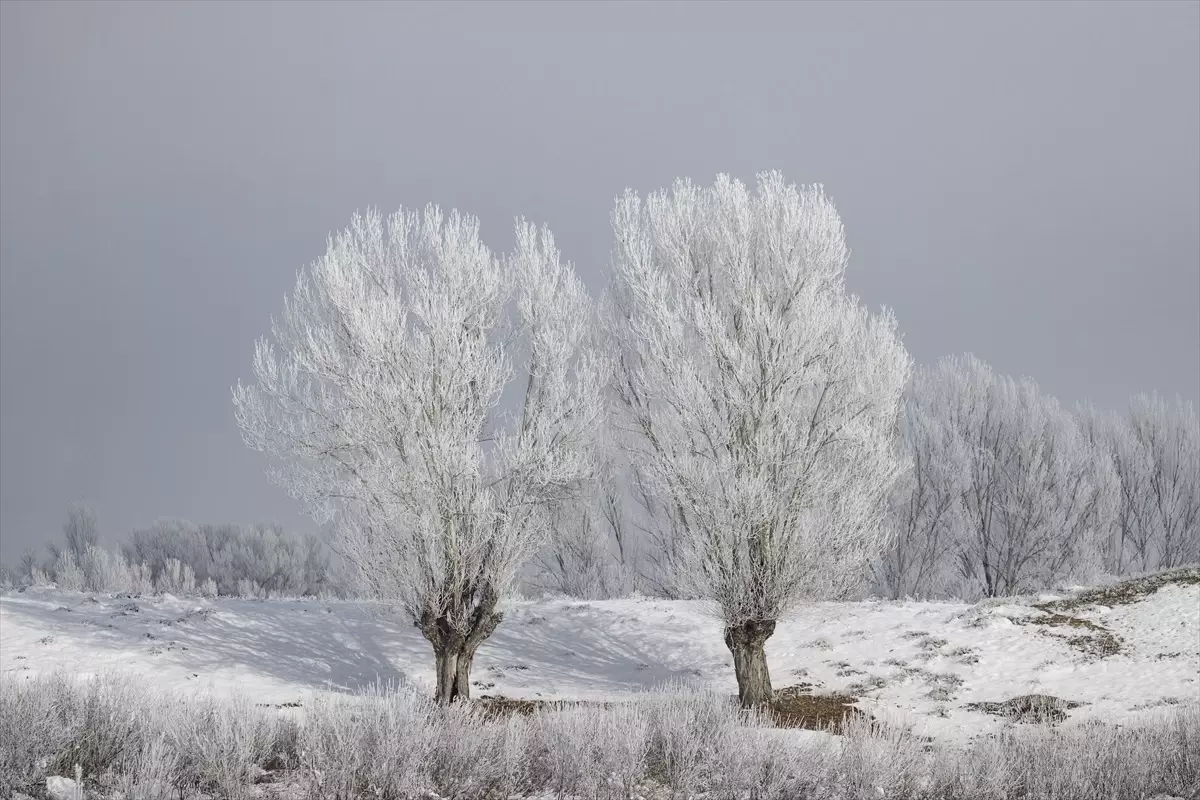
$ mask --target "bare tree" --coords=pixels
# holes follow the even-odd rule
[[[1131,398],[1127,418],[1130,435],[1135,443],[1134,454],[1120,462],[1122,482],[1129,482],[1131,540],[1141,569],[1167,568],[1200,561],[1200,426],[1194,406],[1177,396],[1173,404],[1156,394],[1143,394]]]
[[[368,596],[403,607],[433,646],[437,668],[437,698],[445,702],[469,695],[469,672],[474,652],[502,620],[497,604],[518,569],[542,540],[555,507],[577,495],[594,474],[593,442],[601,415],[606,366],[593,335],[595,311],[571,265],[562,263],[549,232],[518,221],[515,253],[502,262],[479,241],[477,220],[430,206],[421,213],[403,209],[385,222],[378,214],[356,215],[348,229],[329,241],[327,254],[298,278],[296,289],[272,330],[276,347],[263,339],[255,351],[257,385],[234,388],[237,417],[247,443],[274,459],[273,476],[319,518],[338,520],[338,548]],[[504,390],[523,392],[516,412],[500,411]]]
[[[67,519],[63,526],[63,530],[67,548],[77,561],[81,560],[89,547],[97,545],[98,539],[97,521],[94,512],[87,506],[73,504],[68,509]]]
[[[18,569],[18,573],[22,581],[27,585],[33,583],[35,571],[38,569],[36,552],[31,549],[25,549],[22,554],[20,564]]]
[[[1093,447],[1108,455],[1117,474],[1118,498],[1104,546],[1104,570],[1113,575],[1126,574],[1130,567],[1139,564],[1142,572],[1149,570],[1150,541],[1144,534],[1149,531],[1137,524],[1136,514],[1144,498],[1150,491],[1147,481],[1151,471],[1147,453],[1134,435],[1126,415],[1110,410],[1098,409],[1091,401],[1079,406],[1077,413],[1084,434]]]
[[[1091,444],[1074,415],[1060,407],[1056,399],[1041,392],[1035,381],[999,375],[979,359],[971,356],[945,358],[934,367],[917,371],[912,394],[919,410],[942,423],[950,435],[943,439],[948,464],[965,457],[955,546],[963,576],[988,597],[1034,590],[1071,576],[1080,576],[1098,568],[1098,560],[1117,508],[1119,487],[1109,454]]]
[[[620,488],[610,462],[604,462],[593,490],[582,495],[574,502],[564,504],[555,511],[551,537],[536,559],[536,571],[532,581],[534,587],[556,591],[570,596],[588,599],[606,599],[628,595],[635,589],[634,546],[630,539],[620,496]]]
[[[870,314],[843,287],[848,252],[840,219],[820,187],[796,188],[777,173],[760,174],[756,194],[726,175],[705,189],[683,180],[643,201],[631,191],[618,200],[613,216],[617,284],[611,330],[620,350],[616,393],[624,409],[623,429],[631,460],[656,502],[668,508],[675,525],[673,566],[681,592],[711,600],[724,623],[724,639],[732,654],[741,702],[749,707],[770,701],[772,694],[764,647],[778,620],[804,598],[837,596],[857,587],[884,544],[881,521],[885,496],[903,467],[893,437],[900,398],[911,367],[890,313]]]
[[[892,534],[890,542],[877,566],[877,579],[881,589],[894,599],[910,596],[927,597],[946,594],[954,581],[953,550],[957,528],[961,523],[960,505],[969,463],[962,441],[917,403],[909,392],[900,418],[899,437],[903,451],[912,463],[912,470],[897,481],[889,503],[887,525]]]

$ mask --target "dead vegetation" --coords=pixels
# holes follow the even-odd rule
[[[305,800],[336,798],[514,798],[584,797],[600,800],[628,798],[889,798],[893,800],[1093,800],[1103,798],[1191,797],[1200,780],[1200,705],[1184,702],[1142,724],[1061,726],[1050,735],[1037,724],[1007,726],[964,747],[942,745],[903,726],[877,721],[854,709],[852,695],[812,695],[810,687],[788,687],[778,692],[778,711],[792,713],[806,727],[838,728],[839,738],[785,746],[765,715],[746,716],[732,697],[666,692],[648,693],[622,703],[558,703],[544,714],[518,717],[548,703],[489,698],[495,711],[513,716],[489,722],[476,710],[480,700],[440,708],[425,692],[381,687],[358,696],[320,695],[307,702],[303,720],[235,698],[196,695],[171,699],[132,677],[104,676],[85,682],[63,675],[20,680],[0,675],[0,797],[41,796],[48,776],[72,775],[79,763],[89,800],[128,798],[291,798]],[[980,704],[982,710],[1049,726],[1078,703],[1030,694],[1001,703]]]
[[[1173,584],[1186,586],[1200,584],[1200,567],[1182,567],[1122,581],[1111,585],[1087,589],[1067,598],[1046,602],[1035,607],[1048,611],[1071,611],[1090,606],[1112,606],[1132,604],[1148,597],[1166,585]]]
[[[1125,642],[1121,638],[1103,626],[1091,620],[1068,613],[1094,606],[1112,606],[1132,604],[1148,597],[1168,584],[1185,585],[1200,585],[1200,567],[1184,567],[1122,581],[1108,586],[1086,589],[1070,597],[1033,604],[1033,608],[1043,612],[1045,616],[1012,620],[1017,624],[1032,624],[1056,628],[1068,628],[1077,631],[1075,635],[1061,636],[1069,646],[1093,658],[1103,658],[1121,653]]]
[[[842,734],[849,719],[854,717],[870,720],[869,715],[854,706],[858,698],[849,694],[812,694],[810,688],[801,685],[782,688],[776,692],[771,709],[771,717],[777,727],[825,731],[836,734]]]
[[[855,717],[870,720],[869,716],[854,706],[858,698],[851,694],[842,693],[814,694],[812,684],[803,684],[785,687],[775,692],[775,697],[767,715],[776,727],[822,731],[840,735],[844,731],[848,718]],[[514,715],[529,716],[539,711],[556,711],[580,707],[611,708],[620,704],[615,702],[547,700],[485,695],[471,700],[472,705],[481,711],[486,719],[503,719]]]
[[[1012,620],[1017,624],[1031,624],[1057,628],[1065,627],[1080,632],[1073,635],[1055,637],[1062,639],[1070,646],[1088,656],[1099,659],[1120,653],[1123,646],[1123,640],[1104,627],[1092,621],[1051,611],[1040,604],[1033,607],[1045,612],[1046,616]]]
[[[968,703],[966,708],[1000,716],[1019,722],[1057,723],[1067,719],[1067,711],[1082,706],[1080,702],[1061,699],[1050,695],[1036,694],[1018,696],[1001,702],[990,702]]]

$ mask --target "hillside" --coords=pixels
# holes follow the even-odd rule
[[[1200,699],[1200,570],[1190,568],[1106,587],[977,604],[910,602],[814,603],[781,624],[766,648],[775,687],[796,695],[842,693],[871,716],[907,719],[917,733],[956,740],[999,728],[1011,706],[998,705],[1018,696],[1045,695],[1067,702],[1049,711],[1069,726],[1093,719],[1122,722],[1147,717],[1166,706]],[[242,691],[265,705],[301,704],[315,691],[360,689],[377,681],[433,682],[430,646],[416,629],[351,602],[103,596],[33,588],[0,596],[0,672],[30,675],[57,670],[85,673],[132,671],[160,688]],[[733,671],[716,622],[697,603],[643,599],[585,602],[559,598],[510,602],[504,623],[476,655],[473,695],[542,700],[608,700],[677,680],[729,695],[736,692]]]

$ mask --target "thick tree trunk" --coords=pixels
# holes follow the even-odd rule
[[[739,699],[743,707],[751,708],[769,705],[773,698],[773,692],[765,655],[765,642],[774,633],[775,620],[752,620],[740,624],[728,626],[725,631],[725,641],[733,656],[735,673],[739,689]]]
[[[436,677],[435,700],[441,704],[448,704],[456,698],[456,688],[459,659],[461,655],[461,644],[456,645],[451,642],[443,642],[439,652],[438,643],[434,643],[436,670]]]
[[[470,695],[470,672],[475,652],[464,649],[459,655],[456,668],[453,693],[455,699],[469,699]]]
[[[470,673],[475,653],[481,643],[491,636],[503,617],[502,613],[491,611],[495,604],[491,604],[486,610],[476,617],[475,625],[465,641],[461,652],[458,657],[456,668],[454,692],[455,697],[470,698]]]
[[[452,629],[446,618],[425,617],[417,621],[417,625],[433,647],[436,667],[436,686],[434,698],[439,704],[448,704],[458,699],[470,699],[470,672],[474,656],[480,644],[492,634],[502,619],[503,613],[494,611],[495,599],[489,599],[472,614],[470,631],[465,635]]]

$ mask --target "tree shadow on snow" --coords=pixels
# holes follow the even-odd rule
[[[295,601],[222,600],[212,605],[197,603],[195,607],[212,609],[208,614],[162,608],[151,598],[104,600],[99,605],[85,601],[68,612],[52,605],[7,602],[5,612],[25,618],[32,628],[80,645],[77,664],[61,664],[79,670],[96,669],[90,654],[100,649],[126,654],[128,662],[141,666],[152,665],[157,658],[195,673],[201,680],[217,669],[233,668],[249,677],[257,675],[306,688],[356,692],[376,684],[404,683],[409,677],[396,666],[396,660],[411,662],[424,640],[416,633],[415,638],[359,612],[352,615],[325,612],[324,604]],[[124,610],[135,605],[138,611]]]
[[[323,603],[315,600],[173,600],[99,597],[99,604],[77,595],[70,611],[55,606],[63,597],[46,598],[47,602],[10,595],[4,598],[4,613],[23,617],[31,628],[79,645],[77,663],[59,663],[68,669],[95,670],[91,654],[102,648],[118,655],[118,660],[142,668],[158,659],[207,679],[217,669],[233,667],[248,679],[256,675],[304,688],[356,692],[378,684],[412,683],[415,679],[432,680],[433,650],[417,629],[400,616],[387,617],[350,602]],[[690,682],[703,675],[732,673],[711,648],[696,645],[697,630],[668,631],[624,619],[608,610],[586,605],[553,609],[548,619],[532,615],[527,608],[510,614],[477,653],[472,672],[473,693],[502,692],[511,696],[539,697],[623,693],[651,689],[668,682]],[[25,663],[38,668],[35,651]]]

